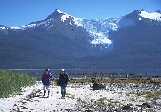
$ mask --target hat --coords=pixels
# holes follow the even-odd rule
[[[61,69],[62,72],[66,71],[64,70],[66,69]]]
[[[46,71],[50,71],[50,69],[48,68],[46,69],[44,70]]]

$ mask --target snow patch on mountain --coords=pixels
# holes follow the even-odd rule
[[[58,9],[56,9],[56,13],[57,12],[60,14],[62,14],[61,19],[62,22],[65,22],[67,19],[72,18],[74,17]]]
[[[110,27],[113,31],[117,31],[118,29],[118,25],[115,23],[109,23]]]
[[[23,26],[23,28],[31,28],[36,26],[38,24],[30,24]]]
[[[65,12],[62,11],[58,9],[56,11],[60,14],[62,14],[61,19],[62,22],[64,22],[69,19],[70,19],[69,24],[71,25],[75,25],[79,27],[83,27],[84,22],[82,18],[78,18],[70,15]]]
[[[75,18],[74,16],[74,24],[80,27],[83,27],[83,19],[81,18]]]
[[[36,26],[38,24],[27,24],[29,25],[19,26],[14,26],[10,27],[10,29],[15,30],[25,30],[27,28],[32,28]]]
[[[12,29],[17,29],[15,30],[22,29],[22,27],[14,26],[10,27]]]
[[[93,41],[92,39],[91,44],[97,45],[98,44],[102,44],[103,45],[107,44],[108,45],[112,44],[112,42],[104,33],[100,32],[90,32],[90,35],[93,36]]]
[[[59,13],[63,13],[61,10],[57,9],[55,10]]]
[[[115,31],[117,31],[118,27],[117,24],[111,21],[111,22],[103,20],[102,21],[98,20],[90,20],[79,18],[74,18],[74,21],[75,25],[82,27],[88,32],[89,32],[89,34],[91,38],[91,39],[90,43],[95,46],[99,45],[108,46],[112,44],[112,42],[109,38],[109,34],[110,30]]]
[[[66,14],[62,15],[61,20],[61,21],[65,22],[65,21],[72,16]]]
[[[1,30],[8,29],[6,27],[2,26],[1,25],[0,29],[3,29]]]
[[[141,13],[139,15],[144,18],[150,19],[158,21],[161,21],[161,14],[157,12],[151,12],[141,11]]]

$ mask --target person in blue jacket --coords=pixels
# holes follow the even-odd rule
[[[64,69],[62,69],[59,76],[59,84],[61,88],[61,92],[62,98],[65,98],[66,93],[66,89],[69,79],[67,74],[66,74]]]
[[[43,85],[44,95],[42,96],[45,96],[46,92],[47,90],[48,92],[48,96],[46,97],[49,97],[50,91],[49,87],[51,83],[51,78],[52,78],[51,74],[50,69],[45,69],[45,70],[42,76],[42,81]]]

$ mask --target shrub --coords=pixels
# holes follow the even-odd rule
[[[20,93],[22,89],[22,87],[30,86],[34,84],[36,82],[36,78],[33,77],[29,75],[25,74],[19,73],[8,71],[0,71],[0,98],[9,97],[10,95],[14,95]]]

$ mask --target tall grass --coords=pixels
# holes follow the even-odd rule
[[[33,77],[29,75],[25,74],[19,73],[8,71],[0,71],[0,98],[3,98],[8,97],[12,95],[19,94],[17,93],[21,92],[23,86],[24,87],[29,86],[34,84],[36,82],[36,78]]]

